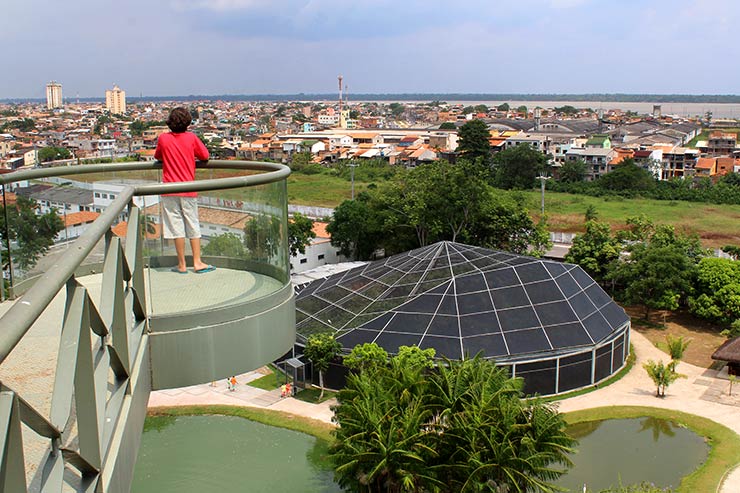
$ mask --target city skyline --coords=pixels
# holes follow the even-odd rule
[[[616,3],[593,0],[528,0],[514,4],[474,1],[454,4],[438,1],[391,2],[386,0],[358,2],[288,0],[277,3],[257,0],[170,0],[162,3],[133,0],[127,4],[81,0],[71,5],[33,0],[5,5],[0,27],[0,41],[10,48],[6,53],[6,66],[21,68],[0,80],[0,98],[44,98],[45,84],[51,79],[63,83],[65,100],[102,96],[116,82],[132,96],[330,93],[337,91],[336,75],[342,74],[350,96],[354,93],[582,93],[735,94],[738,70],[724,55],[733,42],[732,28],[740,19],[740,6],[730,0],[628,0]]]

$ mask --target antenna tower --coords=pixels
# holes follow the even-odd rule
[[[339,112],[341,116],[342,108],[342,88],[343,76],[339,74],[338,78],[339,96]]]

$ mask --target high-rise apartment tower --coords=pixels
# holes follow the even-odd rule
[[[50,81],[46,86],[47,108],[50,109],[60,108],[63,106],[62,101],[62,85],[55,81]]]
[[[126,98],[125,91],[122,90],[115,84],[112,90],[106,90],[106,107],[108,111],[112,114],[126,114]]]

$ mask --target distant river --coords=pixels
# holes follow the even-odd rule
[[[497,106],[506,102],[513,108],[524,105],[530,108],[538,106],[545,108],[561,107],[567,105],[579,108],[590,108],[594,110],[603,109],[603,110],[618,109],[625,111],[631,111],[641,114],[652,114],[654,104],[659,104],[663,115],[676,115],[682,117],[692,117],[705,115],[707,111],[711,111],[713,118],[740,118],[740,104],[736,103],[672,103],[632,102],[608,102],[586,101],[490,101],[488,102],[467,102],[466,105],[485,104],[489,106]]]
[[[653,104],[659,104],[663,115],[676,115],[682,117],[690,117],[703,116],[707,111],[711,111],[714,118],[740,118],[740,103],[679,103],[625,102],[574,101],[479,101],[456,101],[450,100],[446,103],[455,104],[460,104],[465,106],[483,104],[489,106],[497,106],[507,102],[513,108],[523,105],[531,109],[537,106],[547,109],[569,105],[578,108],[590,108],[594,110],[603,109],[603,110],[618,109],[625,111],[633,111],[639,114],[650,114],[653,110]]]

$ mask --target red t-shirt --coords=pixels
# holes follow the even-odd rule
[[[185,132],[179,133],[170,132],[159,135],[154,158],[163,162],[163,183],[184,182],[194,181],[195,175],[195,159],[204,161],[209,159],[209,152],[200,139],[193,132]],[[197,192],[186,192],[188,193],[168,194],[177,196],[196,197]]]

